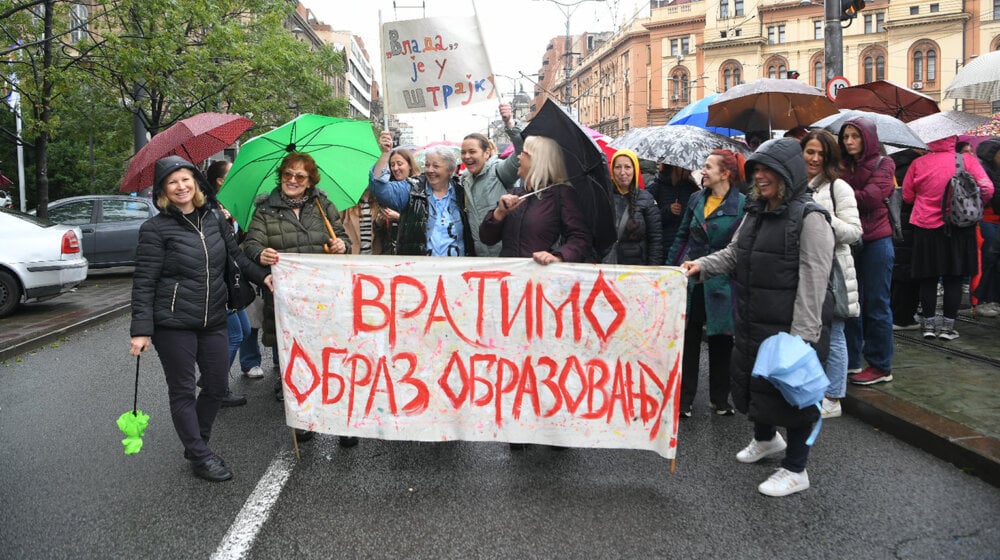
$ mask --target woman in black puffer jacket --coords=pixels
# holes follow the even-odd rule
[[[145,222],[140,230],[132,292],[131,354],[137,356],[153,344],[163,367],[168,388],[172,420],[196,475],[209,481],[222,481],[233,477],[224,461],[210,450],[207,443],[211,435],[212,426],[228,387],[229,354],[228,347],[226,258],[234,258],[251,281],[271,287],[271,278],[265,269],[251,262],[239,249],[233,231],[215,209],[216,203],[207,182],[194,165],[178,156],[170,156],[156,162],[153,196],[161,213]]]

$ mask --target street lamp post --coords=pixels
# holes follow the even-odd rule
[[[570,33],[570,24],[572,15],[579,6],[587,2],[599,2],[602,0],[581,0],[562,2],[559,0],[547,0],[557,6],[562,11],[566,18],[565,47],[565,51],[564,55],[565,59],[564,70],[565,74],[564,87],[564,102],[567,112],[571,112],[572,104],[571,74],[572,72],[572,55],[577,53],[572,53],[572,39]]]
[[[832,79],[843,75],[843,32],[840,19],[840,0],[824,0],[824,61],[826,84]]]

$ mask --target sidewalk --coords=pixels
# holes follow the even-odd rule
[[[956,326],[962,337],[950,342],[922,340],[919,331],[897,332],[892,382],[866,387],[850,386],[844,404],[846,412],[916,447],[923,449],[996,486],[1000,486],[1000,343],[1000,318],[989,319],[973,318],[969,311],[962,311]],[[75,291],[45,302],[24,306],[12,316],[0,320],[0,364],[90,325],[117,317],[130,311],[131,268],[91,271],[90,277]]]

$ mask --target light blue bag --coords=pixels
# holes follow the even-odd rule
[[[779,390],[788,403],[800,409],[814,406],[820,409],[829,381],[814,349],[800,337],[781,332],[764,340],[760,346],[752,372],[753,376],[764,378]],[[822,423],[822,414],[819,419],[806,443],[812,446]]]

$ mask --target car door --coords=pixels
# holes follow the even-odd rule
[[[85,257],[90,261],[94,258],[96,249],[95,230],[95,202],[91,200],[77,200],[53,206],[48,207],[48,216],[51,221],[64,225],[80,226],[82,234],[82,249]]]
[[[134,265],[140,227],[144,221],[151,216],[150,201],[138,198],[132,199],[109,199],[101,200],[99,218],[96,224],[96,262],[91,260],[91,266],[111,266]]]

